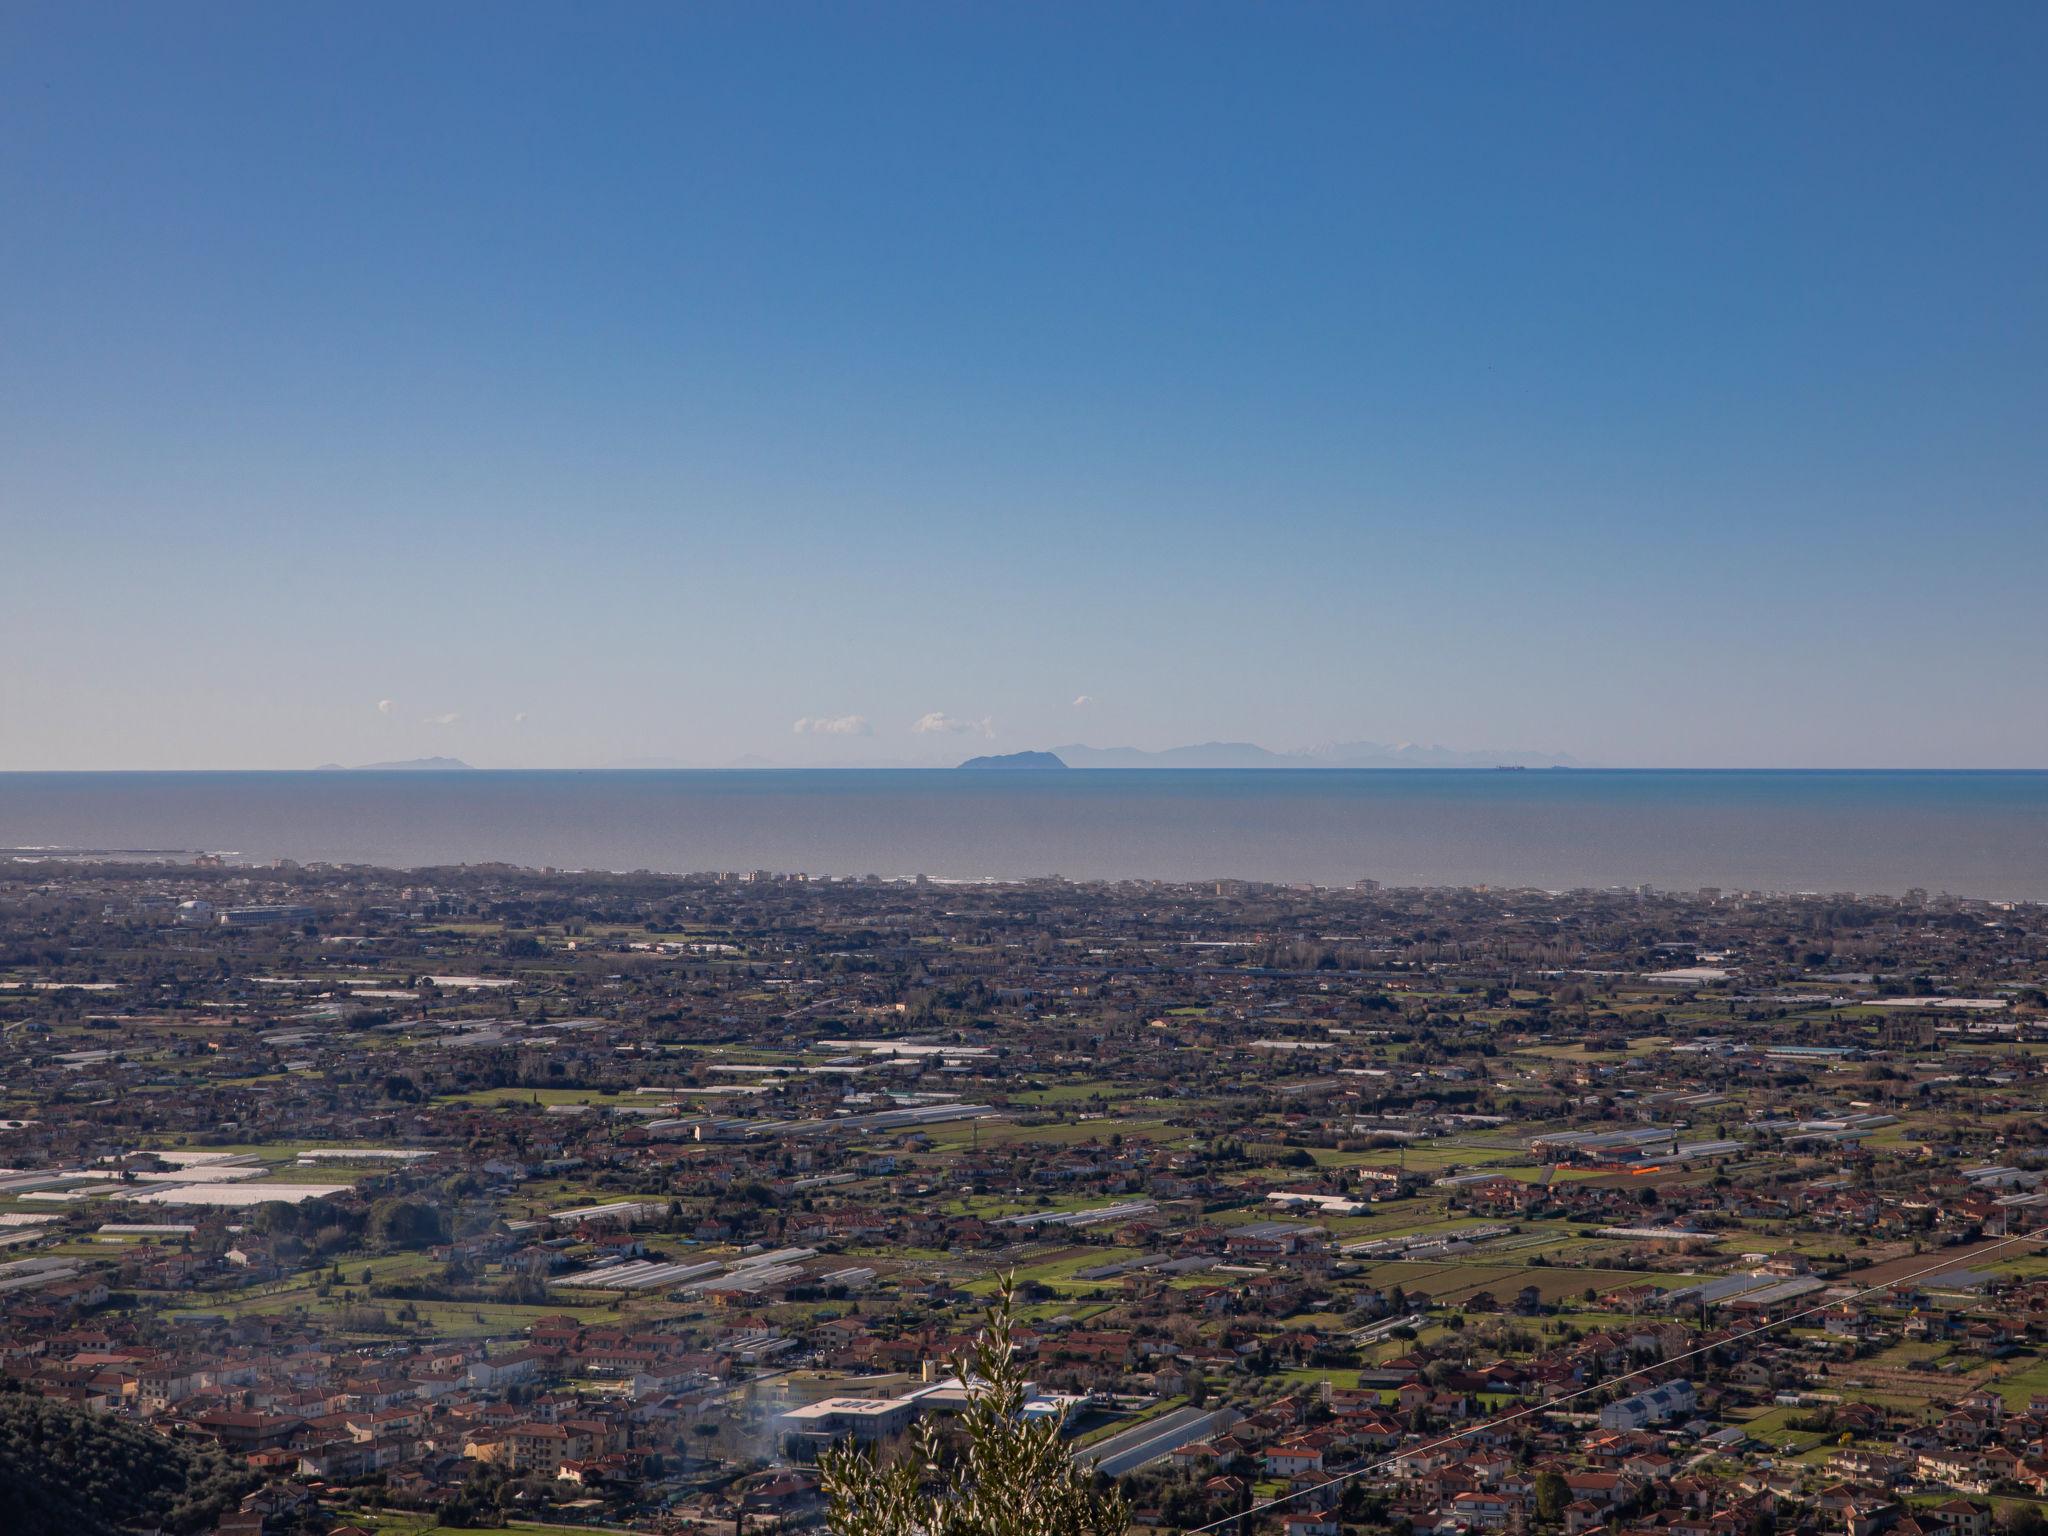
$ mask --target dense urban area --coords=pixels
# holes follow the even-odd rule
[[[318,1536],[488,1526],[749,1535],[820,1524],[819,1453],[847,1440],[895,1455],[914,1426],[947,1423],[978,1385],[955,1366],[1009,1276],[1032,1415],[1056,1420],[1076,1457],[1125,1492],[1139,1533],[1216,1527],[1267,1536],[1493,1532],[1618,1536],[1977,1536],[2038,1529],[2048,1488],[2048,909],[1929,895],[1288,887],[629,875],[470,867],[411,871],[16,851],[0,874],[0,1528]]]

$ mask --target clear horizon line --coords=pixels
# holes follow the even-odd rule
[[[876,765],[718,764],[642,767],[611,765],[478,766],[465,763],[445,768],[352,766],[272,767],[232,766],[180,767],[0,768],[0,776],[78,776],[112,774],[300,774],[311,776],[379,775],[429,779],[481,774],[556,773],[605,774],[714,773],[972,773],[1035,779],[1047,773],[1142,775],[1260,774],[1288,777],[1322,774],[1489,774],[1507,772],[1538,774],[1666,773],[1897,774],[2048,774],[2048,765],[1996,766],[1859,765],[1853,764],[1804,765],[1583,764],[1565,765],[1299,765],[1066,767],[1062,770],[968,768],[958,763]]]

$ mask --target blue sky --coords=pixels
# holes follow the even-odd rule
[[[1415,741],[1556,751],[1611,764],[2048,766],[2047,476],[2048,12],[2037,5],[316,5],[11,5],[0,16],[0,768],[282,766],[451,753],[480,764],[917,762],[1061,743]]]

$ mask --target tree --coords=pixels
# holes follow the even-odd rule
[[[231,1457],[173,1440],[140,1425],[43,1399],[29,1391],[0,1389],[0,1506],[8,1515],[0,1525],[12,1536],[106,1536],[135,1527],[158,1527],[178,1534],[208,1530],[261,1480]]]
[[[966,1440],[965,1457],[949,1456],[933,1422],[919,1424],[909,1455],[888,1467],[852,1446],[836,1448],[820,1457],[821,1486],[828,1502],[828,1523],[835,1536],[1122,1536],[1129,1524],[1129,1509],[1119,1492],[1097,1493],[1063,1441],[1058,1419],[1025,1419],[1026,1382],[1013,1350],[1014,1276],[998,1281],[997,1301],[973,1347],[956,1359],[955,1370],[968,1389],[968,1404],[959,1421]]]
[[[391,1197],[375,1202],[370,1211],[367,1226],[370,1240],[387,1248],[419,1248],[445,1240],[447,1232],[444,1214],[436,1205],[421,1201]]]
[[[1565,1507],[1570,1501],[1569,1486],[1563,1476],[1554,1470],[1546,1469],[1538,1474],[1535,1484],[1536,1509],[1539,1520],[1547,1524],[1554,1524],[1561,1520]]]

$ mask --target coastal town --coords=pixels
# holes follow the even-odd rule
[[[890,1459],[922,1425],[944,1430],[979,1387],[961,1356],[1007,1291],[1033,1417],[1054,1421],[1078,1461],[1125,1495],[1139,1533],[1229,1530],[1243,1536],[1775,1536],[2032,1536],[2048,1496],[2048,908],[1927,893],[1321,888],[1244,883],[978,884],[729,871],[684,877],[473,866],[405,872],[141,853],[64,857],[17,849],[0,868],[0,1429],[161,1464],[161,1491],[111,1524],[184,1536],[387,1536],[477,1526],[759,1536],[821,1525],[819,1455],[848,1442]]]

